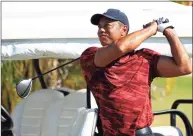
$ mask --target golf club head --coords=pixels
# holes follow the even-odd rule
[[[20,81],[17,85],[16,83],[16,90],[18,95],[22,98],[26,98],[29,94],[31,90],[32,84],[32,79],[28,79]]]

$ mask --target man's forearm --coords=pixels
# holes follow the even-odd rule
[[[156,33],[157,29],[157,25],[154,21],[153,24],[150,26],[141,30],[131,33],[115,42],[113,45],[105,46],[101,48],[95,53],[95,57],[94,62],[96,66],[100,67],[104,67],[108,65],[110,63],[128,52],[135,50],[142,42],[150,37]]]
[[[141,43],[150,37],[155,34],[155,30],[157,29],[153,28],[154,26],[150,26],[146,28],[135,32],[131,33],[128,35],[122,38],[118,41],[115,43],[115,47],[116,45],[120,50],[122,54],[124,54],[130,51],[132,51],[136,49]],[[158,24],[154,24],[152,25],[157,25]],[[156,27],[158,26],[155,26],[155,28]]]
[[[171,52],[175,63],[182,71],[187,72],[191,72],[192,70],[192,64],[187,52],[186,51],[180,40],[176,34],[174,30],[175,29],[166,29],[164,32],[164,34],[166,37],[171,47]]]

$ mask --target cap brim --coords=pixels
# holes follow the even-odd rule
[[[91,23],[94,25],[98,25],[100,20],[102,17],[106,17],[113,20],[117,20],[116,19],[110,16],[102,14],[94,14],[91,18]]]

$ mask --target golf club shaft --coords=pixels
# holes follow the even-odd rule
[[[80,59],[80,56],[79,58],[73,59],[73,60],[59,66],[55,68],[44,73],[42,73],[42,74],[32,78],[32,80],[33,80],[39,77],[51,72],[59,68],[74,62]]]

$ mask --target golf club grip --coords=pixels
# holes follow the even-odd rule
[[[143,28],[146,28],[151,25],[152,22],[148,22],[150,23],[143,25]]]

